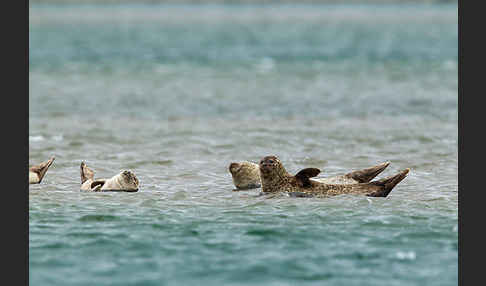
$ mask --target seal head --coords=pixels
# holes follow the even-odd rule
[[[288,174],[281,162],[277,157],[272,155],[273,156],[267,156],[262,159],[259,164],[260,169],[260,173],[262,177],[267,178],[274,176],[278,176],[280,177],[284,176]]]
[[[271,155],[273,156],[267,156],[262,159],[259,164],[260,175],[262,183],[262,192],[278,192],[281,187],[287,183],[291,176],[285,169],[278,157]]]
[[[122,186],[124,190],[134,191],[138,191],[139,185],[139,181],[138,179],[132,171],[128,170],[124,170],[120,175],[121,179],[120,185]]]
[[[229,165],[228,169],[232,176],[233,182],[237,189],[233,191],[252,189],[261,187],[259,166],[257,164],[250,162],[244,161],[239,163],[233,162]]]
[[[137,192],[139,188],[139,181],[136,177],[134,173],[128,170],[125,170],[109,179],[108,178],[100,189],[100,191],[118,191],[133,192]]]

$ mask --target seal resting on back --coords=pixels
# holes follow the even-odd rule
[[[234,162],[229,165],[229,171],[232,176],[233,182],[236,187],[234,191],[245,190],[256,188],[260,188],[261,186],[260,172],[259,165],[251,162],[244,161],[242,162]],[[384,163],[371,167],[351,172],[346,174],[324,178],[312,179],[321,183],[334,184],[350,184],[365,183],[370,181],[383,171],[391,162],[384,162]]]
[[[285,192],[292,196],[305,197],[326,197],[344,194],[358,194],[375,197],[386,197],[396,185],[406,177],[410,170],[408,168],[393,176],[371,182],[354,184],[327,184],[308,179],[317,176],[321,171],[316,168],[307,168],[300,171],[294,176],[287,172],[280,161],[276,156],[266,156],[261,160],[259,165],[260,169],[260,174],[262,182],[262,190],[263,194]]]
[[[51,157],[49,160],[33,166],[29,168],[29,184],[40,184],[47,171],[55,159],[55,157]]]
[[[114,191],[131,192],[137,192],[139,187],[139,181],[133,172],[125,170],[114,176],[108,179],[94,179],[94,171],[87,166],[83,161],[80,166],[81,180],[81,190],[85,191],[104,192]]]

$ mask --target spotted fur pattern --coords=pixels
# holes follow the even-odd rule
[[[280,161],[276,156],[267,156],[262,159],[259,165],[260,169],[260,174],[262,182],[262,191],[265,193],[277,193],[281,192],[292,193],[302,193],[306,195],[310,195],[320,197],[326,197],[344,194],[358,194],[370,196],[377,196],[386,197],[396,184],[405,178],[409,171],[409,168],[393,176],[384,179],[366,183],[348,184],[328,184],[315,181],[309,179],[310,184],[306,184],[303,179],[292,175],[287,172]]]
[[[251,162],[243,161],[241,162],[234,162],[229,165],[229,171],[232,176],[233,182],[236,188],[235,191],[252,189],[261,187],[261,182],[259,165]],[[351,172],[346,174],[323,178],[316,178],[310,180],[328,184],[354,184],[368,182],[371,180],[384,170],[390,163],[385,161],[384,163],[371,167]]]

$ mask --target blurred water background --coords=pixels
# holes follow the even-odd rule
[[[29,9],[29,163],[34,164],[57,156],[41,185],[29,185],[29,284],[35,285],[456,285],[458,276],[458,180],[457,175],[458,31],[457,2],[382,4],[352,1],[339,4],[311,1],[303,4],[272,2],[265,4],[212,2],[208,4],[162,3],[99,3],[76,1],[31,1]],[[230,162],[248,160],[257,162],[263,155],[278,155],[292,174],[308,166],[322,169],[320,176],[336,175],[388,161],[392,163],[380,178],[409,166],[411,174],[384,199],[342,195],[328,199],[257,198],[258,190],[235,193],[228,167]],[[97,177],[109,177],[126,168],[134,171],[142,184],[138,193],[80,193],[80,161],[95,169]]]

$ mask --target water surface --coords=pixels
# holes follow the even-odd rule
[[[32,285],[419,285],[456,285],[458,276],[457,81],[457,5],[122,5],[30,5],[29,19],[29,164],[38,163],[53,155],[57,158],[41,184],[29,186],[29,278]],[[327,199],[262,198],[254,191],[234,192],[228,165],[234,161],[255,161],[268,154],[278,155],[291,174],[309,166],[322,169],[321,177],[335,175],[391,160],[383,177],[409,167],[412,173],[385,199],[343,195]],[[101,177],[109,177],[126,168],[135,172],[142,184],[138,193],[80,193],[80,161],[84,161]]]

